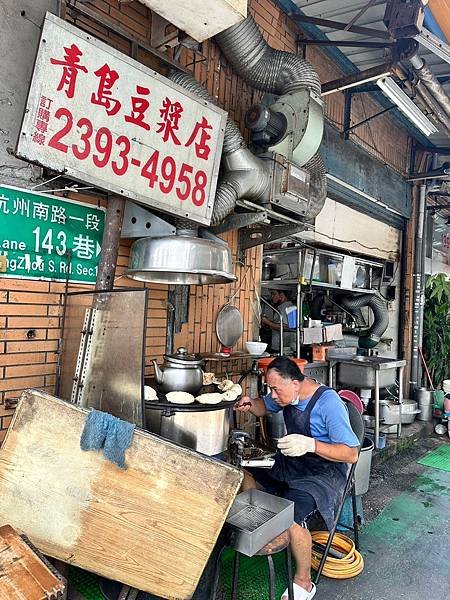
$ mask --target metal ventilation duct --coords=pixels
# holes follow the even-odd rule
[[[359,310],[363,307],[367,306],[373,311],[373,324],[366,333],[359,338],[359,347],[367,349],[373,348],[378,344],[383,334],[389,326],[389,317],[387,303],[382,297],[375,294],[361,294],[359,295],[352,295],[346,296],[340,300],[340,304],[346,309],[352,313],[357,315]]]

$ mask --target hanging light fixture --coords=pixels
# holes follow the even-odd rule
[[[383,77],[377,80],[377,84],[385,95],[389,98],[410,121],[423,133],[428,136],[438,132],[438,128],[431,122],[402,89],[395,82],[391,77]]]

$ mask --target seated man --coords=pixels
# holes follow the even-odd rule
[[[333,525],[336,504],[340,501],[345,486],[349,463],[357,462],[359,441],[351,427],[346,407],[335,391],[304,376],[295,363],[284,355],[273,360],[268,367],[266,381],[271,391],[270,395],[253,399],[244,397],[234,405],[237,411],[248,411],[257,417],[282,410],[288,435],[278,440],[278,449],[273,467],[269,469],[256,468],[244,474],[243,491],[256,487],[294,501],[295,505],[295,523],[290,527],[291,546],[297,569],[294,578],[294,600],[310,600],[315,594],[316,589],[311,580],[311,560],[312,540],[308,527],[313,516],[319,513],[329,530]],[[287,589],[280,600],[288,600]]]

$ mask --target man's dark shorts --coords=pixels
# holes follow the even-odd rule
[[[272,477],[270,469],[254,468],[247,469],[257,482],[259,488],[267,492],[295,502],[294,511],[294,521],[304,528],[313,529],[326,529],[313,496],[305,491],[289,488],[288,484]]]

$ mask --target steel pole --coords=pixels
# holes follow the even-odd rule
[[[102,242],[102,247],[98,269],[96,284],[96,291],[111,291],[113,288],[119,250],[121,233],[125,206],[125,200],[122,196],[109,195],[105,219],[105,227]]]

